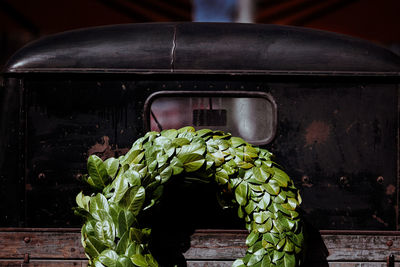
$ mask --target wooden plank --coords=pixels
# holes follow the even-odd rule
[[[364,262],[336,262],[334,263],[329,263],[329,267],[387,267],[387,263],[385,262],[372,262],[368,263]],[[234,261],[216,261],[210,262],[212,261],[188,261],[187,263],[187,267],[231,267],[233,262]],[[396,263],[394,267],[400,267],[400,263]],[[317,266],[319,265],[315,265],[313,266]],[[320,265],[323,266],[325,265]]]
[[[28,263],[24,263],[20,260],[0,260],[0,266],[3,267],[87,267],[87,261],[80,261],[58,260],[32,260]],[[337,262],[333,263],[329,263],[329,267],[387,267],[386,262],[374,262],[370,263],[360,262]],[[187,267],[231,267],[233,261],[187,261]],[[394,267],[400,267],[400,263],[396,263]]]
[[[25,254],[29,254],[29,258],[35,258],[39,259],[43,258],[50,259],[86,259],[80,240],[80,232],[60,232],[56,231],[38,232],[23,231],[19,232],[14,232],[2,231],[0,234],[0,258],[14,259],[13,258],[23,259]]]
[[[324,235],[323,238],[325,244],[330,254],[328,258],[329,261],[340,261],[352,259],[359,261],[371,261],[375,260],[379,261],[383,261],[391,254],[395,255],[396,260],[399,260],[400,254],[400,236],[368,236],[354,235]]]
[[[384,235],[343,234],[337,235],[330,234],[322,236],[323,243],[313,240],[310,241],[311,245],[325,246],[327,250],[327,260],[331,262],[342,261],[358,261],[362,262],[375,261],[385,261],[387,256],[393,254],[398,262],[400,258],[400,235],[398,232],[396,236]],[[191,246],[184,254],[185,258],[190,260],[203,259],[233,259],[243,256],[246,249],[245,243],[244,243],[247,233],[243,232],[232,233],[214,232],[195,232],[191,238]],[[308,256],[313,260],[321,259],[321,255],[311,254]],[[318,247],[309,250],[322,250]]]
[[[3,267],[56,267],[86,267],[87,265],[87,261],[79,260],[30,260],[29,263],[25,263],[21,260],[0,260],[0,266]]]
[[[324,259],[331,263],[331,266],[346,266],[345,263],[351,261],[351,264],[358,264],[358,262],[385,262],[388,255],[393,254],[398,263],[400,259],[400,233],[396,232],[389,235],[385,232],[380,234],[378,233],[368,232],[368,234],[358,233],[343,233],[337,234],[329,233],[323,234],[320,242],[316,239],[310,240],[308,245],[315,245],[308,251],[322,251],[321,255],[313,254],[307,256],[312,261]],[[31,260],[38,260],[42,259],[51,260],[63,260],[67,259],[80,261],[86,259],[80,240],[80,233],[78,229],[65,231],[57,229],[35,229],[35,231],[9,229],[11,230],[0,229],[0,259],[15,260],[22,260],[27,253]],[[184,254],[185,259],[194,264],[207,260],[217,261],[222,264],[243,256],[246,250],[245,239],[247,235],[247,231],[202,230],[204,231],[197,231],[191,236],[190,247]],[[326,249],[326,254],[322,253]]]

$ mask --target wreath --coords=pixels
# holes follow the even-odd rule
[[[184,179],[198,179],[215,183],[221,188],[221,192],[228,192],[235,197],[231,200],[238,208],[238,217],[244,218],[249,235],[246,240],[248,249],[244,257],[236,260],[232,266],[298,266],[302,260],[303,240],[303,227],[299,212],[301,198],[291,179],[271,160],[272,154],[267,150],[250,145],[241,138],[232,136],[228,133],[206,129],[195,131],[194,127],[187,127],[177,130],[173,129],[156,132],[150,132],[136,141],[126,155],[103,161],[95,155],[90,156],[87,163],[88,174],[83,178],[95,191],[90,196],[79,193],[76,198],[78,206],[74,211],[86,219],[81,230],[82,244],[89,261],[89,266],[126,267],[132,266],[147,267],[159,266],[149,250],[149,244],[151,229],[142,227],[138,219],[140,213],[159,203],[165,186],[173,179],[180,176]]]

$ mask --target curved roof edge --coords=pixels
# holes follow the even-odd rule
[[[201,23],[145,23],[107,26],[75,30],[45,37],[29,44],[17,52],[8,62],[4,69],[4,73],[61,73],[194,73],[262,74],[284,74],[343,75],[356,73],[362,75],[400,75],[400,57],[389,50],[369,42],[348,36],[323,31],[297,27],[259,24]]]

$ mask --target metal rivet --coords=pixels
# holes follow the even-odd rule
[[[24,239],[23,239],[25,243],[29,243],[31,241],[30,237],[24,237]]]
[[[378,176],[377,178],[377,182],[381,184],[384,182],[384,177],[382,176]]]
[[[311,181],[310,180],[309,176],[305,175],[303,175],[301,179],[303,183],[307,183]]]

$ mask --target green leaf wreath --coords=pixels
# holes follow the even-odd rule
[[[205,129],[196,131],[191,126],[176,130],[165,130],[161,132],[149,132],[143,137],[137,140],[127,154],[118,158],[110,158],[104,161],[94,155],[90,156],[87,163],[88,173],[85,179],[97,193],[86,197],[81,191],[76,198],[77,205],[76,213],[84,217],[85,221],[81,231],[83,247],[89,260],[89,266],[126,267],[131,266],[148,267],[159,266],[149,250],[149,244],[151,229],[142,227],[138,218],[139,213],[159,203],[165,186],[173,179],[179,176],[189,179],[195,179],[217,183],[222,192],[230,192],[234,197],[233,201],[238,208],[238,216],[244,219],[249,233],[246,242],[248,249],[244,257],[235,261],[232,266],[298,266],[302,260],[303,236],[303,227],[299,214],[300,196],[291,179],[271,160],[272,154],[266,150],[252,146],[239,137],[233,137],[227,133]]]

